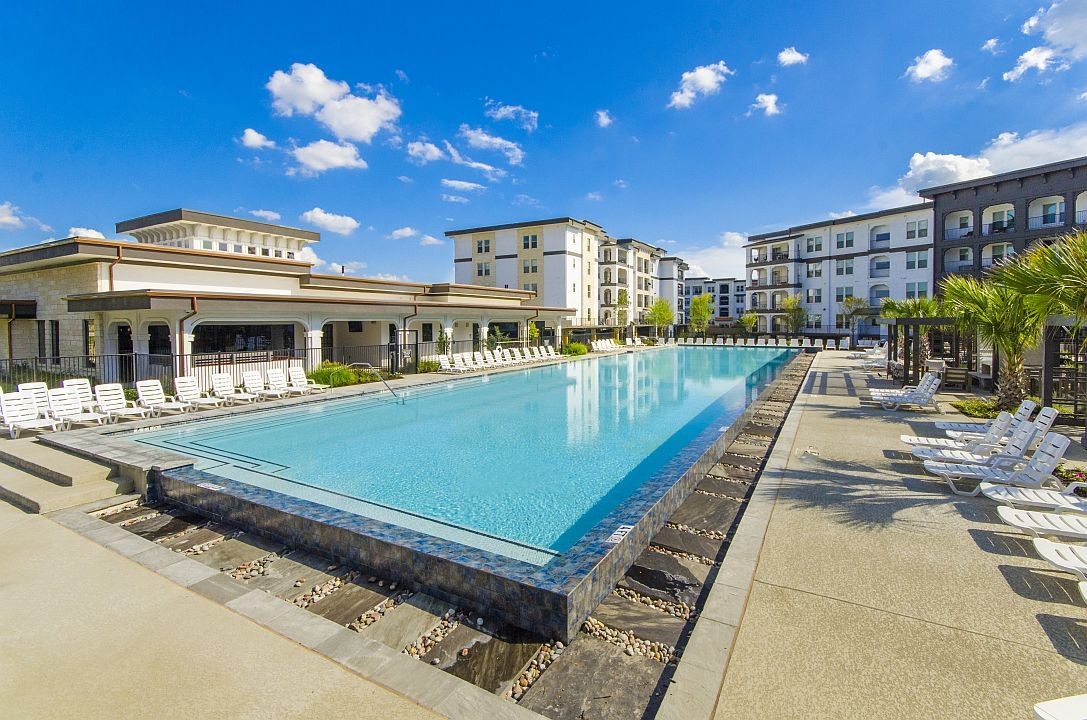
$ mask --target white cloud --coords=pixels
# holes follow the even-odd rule
[[[417,235],[419,231],[411,226],[406,226],[393,230],[388,237],[391,239],[403,239],[413,237]]]
[[[471,168],[483,172],[488,179],[493,182],[507,175],[506,171],[483,162],[475,161],[463,155],[447,141],[443,141],[446,151],[449,155],[451,161],[455,164]]]
[[[440,184],[444,187],[460,192],[476,192],[486,190],[485,186],[472,182],[460,180],[442,179]]]
[[[274,211],[262,209],[249,211],[249,214],[268,222],[280,221],[281,217],[280,213]]]
[[[620,178],[613,182],[614,186],[620,189],[626,189],[630,184],[625,180]]]
[[[757,111],[762,110],[766,116],[772,116],[782,113],[778,105],[778,96],[775,94],[759,93],[756,97],[755,103],[751,105],[747,114],[749,115]]]
[[[329,101],[316,114],[316,118],[337,136],[341,140],[371,143],[374,136],[382,130],[394,130],[402,112],[398,101],[383,89],[379,90],[373,98],[352,95]]]
[[[401,175],[396,177],[401,183],[409,184],[414,183],[414,179],[405,175]]]
[[[1087,92],[1083,92],[1078,96],[1078,100],[1082,102],[1087,101]]]
[[[1087,121],[1061,128],[1032,131],[1023,136],[1013,132],[1002,133],[992,140],[976,156],[965,156],[956,154],[916,153],[911,157],[907,173],[900,178],[894,186],[872,188],[869,193],[869,209],[880,209],[919,202],[916,193],[918,189],[980,178],[999,173],[1087,155]]]
[[[471,202],[468,198],[462,196],[442,193],[441,195],[441,199],[446,202],[453,203],[465,204]]]
[[[406,149],[410,160],[418,164],[423,165],[433,161],[444,159],[445,155],[440,148],[434,144],[424,140],[409,142]]]
[[[446,244],[443,240],[434,236],[427,234],[428,235],[423,235],[419,242],[420,246],[440,246]]]
[[[840,219],[854,216],[858,213],[852,210],[844,210],[846,211],[836,212],[832,211],[827,214],[832,219]]]
[[[986,90],[990,79],[988,76],[981,80],[977,86],[977,90]]]
[[[934,82],[941,82],[947,78],[954,63],[953,59],[944,54],[942,50],[934,48],[915,58],[914,63],[908,67],[905,74],[914,82],[920,83],[925,81]]]
[[[276,147],[276,143],[257,131],[251,128],[246,128],[243,133],[240,140],[245,147],[253,149],[266,149]]]
[[[682,74],[679,87],[671,96],[667,107],[679,109],[689,108],[699,96],[707,96],[716,94],[727,78],[735,72],[728,67],[723,60],[709,65],[699,66]]]
[[[301,214],[301,219],[326,231],[342,235],[348,235],[359,227],[359,221],[349,216],[330,213],[325,211],[319,207],[315,207]]]
[[[90,228],[76,226],[68,228],[67,237],[79,237],[88,238],[105,239],[105,235],[97,230]]]
[[[538,207],[540,204],[539,200],[527,194],[517,194],[513,199],[513,205],[521,205],[534,207]]]
[[[26,215],[21,212],[19,208],[9,201],[0,203],[0,230],[15,230],[24,228],[28,224],[32,225],[45,232],[52,231],[51,227],[31,216]]]
[[[396,77],[402,81],[402,82],[409,83],[410,79],[406,72],[401,69],[396,69],[395,71]]]
[[[350,89],[346,82],[329,80],[321,69],[312,64],[293,63],[288,73],[278,70],[271,76],[266,86],[273,96],[273,107],[278,115],[291,116],[296,112],[304,115],[311,115],[321,106],[346,95]]]
[[[349,143],[334,143],[327,140],[319,140],[305,146],[294,148],[291,153],[301,166],[288,171],[290,175],[296,170],[307,176],[315,176],[330,169],[347,168],[364,169],[368,167],[367,163],[359,156],[357,147]]]
[[[485,115],[497,121],[508,120],[516,122],[524,129],[529,132],[535,131],[538,126],[539,113],[528,109],[520,105],[507,105],[491,99],[487,99]]]
[[[367,277],[378,280],[402,282],[410,282],[409,277],[406,275],[389,273],[375,273],[367,276]]]
[[[995,55],[999,54],[999,39],[994,37],[987,40],[979,49]]]
[[[601,193],[593,191],[586,194],[585,199],[591,201],[599,201],[603,199]]]
[[[1005,81],[1013,82],[1018,80],[1027,72],[1032,69],[1041,74],[1053,67],[1057,69],[1066,69],[1067,65],[1061,65],[1057,60],[1057,53],[1051,48],[1040,46],[1028,50],[1020,55],[1015,66],[1009,71],[1005,72],[1002,76]]]
[[[605,128],[609,126],[614,122],[614,118],[607,109],[602,109],[595,111],[595,121],[598,126],[602,128]]]
[[[780,51],[777,57],[779,65],[785,67],[800,64],[805,64],[811,55],[798,51],[793,45]]]
[[[745,253],[742,246],[747,240],[747,234],[727,230],[719,235],[716,243],[707,247],[688,249],[679,253],[691,266],[688,277],[745,277]]]
[[[490,134],[480,128],[472,128],[465,124],[461,124],[459,131],[459,135],[467,140],[469,146],[474,148],[498,151],[505,155],[508,162],[513,165],[521,165],[525,154],[520,145],[515,142]]]
[[[311,272],[333,274],[355,274],[367,267],[367,263],[362,261],[349,261],[345,263],[330,262],[320,258],[310,246],[306,246],[301,249],[298,254],[298,259],[303,262],[308,262],[313,266]]]

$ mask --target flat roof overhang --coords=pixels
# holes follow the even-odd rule
[[[0,319],[14,320],[17,319],[36,319],[36,300],[22,300],[0,299]]]

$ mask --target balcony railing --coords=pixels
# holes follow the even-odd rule
[[[890,270],[889,266],[885,267],[879,267],[873,266],[870,270],[869,276],[872,278],[885,278],[890,276]]]
[[[947,273],[958,273],[964,271],[973,269],[973,263],[972,259],[967,261],[958,261],[946,263],[944,265],[944,271]]]
[[[870,250],[886,250],[890,248],[890,239],[874,239],[870,241]]]
[[[944,235],[945,240],[955,240],[963,238],[971,237],[974,235],[974,231],[973,227],[968,227],[964,228],[945,228]]]
[[[1028,218],[1028,228],[1032,230],[1041,229],[1063,225],[1065,221],[1065,212],[1062,211],[1035,216]]]
[[[1013,220],[1009,221],[1002,221],[992,222],[983,226],[983,235],[993,235],[1014,232],[1016,228]]]
[[[997,264],[1004,262],[1009,256],[1000,256],[998,257],[990,257],[982,258],[981,265],[982,268],[988,268],[992,267]]]
[[[774,262],[786,261],[789,260],[790,256],[788,252],[773,252],[771,255],[771,260]]]

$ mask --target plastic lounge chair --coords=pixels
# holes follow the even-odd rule
[[[31,397],[35,404],[37,412],[44,417],[48,415],[48,387],[46,383],[42,382],[29,382],[17,384],[17,391],[25,394]]]
[[[849,337],[844,337],[839,339],[838,344],[838,350],[849,350],[851,347],[851,341]]]
[[[149,413],[148,409],[126,399],[123,386],[118,383],[96,385],[94,390],[99,412],[103,413],[108,416],[110,422],[115,422],[120,419],[137,417],[142,418],[148,417]]]
[[[0,394],[0,416],[12,439],[16,439],[23,430],[40,430],[49,429],[56,432],[59,428],[59,421],[52,417],[42,417],[31,394],[19,392]]]
[[[1034,422],[1040,427],[1044,427],[1047,432],[1059,415],[1054,408],[1042,408]],[[945,434],[949,437],[960,440],[966,440],[975,439],[985,432],[984,427],[978,432],[972,432],[952,430],[945,430]],[[1013,429],[1023,422],[1030,422],[1030,414],[1024,409],[1017,411],[1013,416],[1011,427]],[[987,428],[990,422],[985,424]],[[1022,404],[1019,408],[1023,408]]]
[[[549,345],[545,347],[546,349],[548,357],[553,358],[559,357],[554,347]]]
[[[286,390],[270,388],[266,386],[257,371],[246,371],[242,373],[242,386],[246,392],[255,395],[260,399],[265,399],[269,398],[278,399],[286,396],[290,393]]]
[[[283,370],[279,369],[268,369],[266,373],[267,384],[270,389],[286,391],[288,394],[305,395],[310,394],[310,388],[307,386],[296,386],[290,385],[287,381]]]
[[[1087,694],[1051,700],[1035,704],[1033,708],[1036,720],[1082,720],[1087,717]],[[1081,593],[1087,598],[1087,583],[1079,583]]]
[[[985,434],[973,440],[957,440],[945,437],[927,437],[904,435],[900,435],[900,441],[916,448],[936,448],[962,450],[975,452],[982,446],[997,444],[1004,436],[1010,428],[1012,417],[1009,412],[1001,412]]]
[[[175,397],[179,400],[187,403],[196,409],[203,407],[218,407],[225,403],[223,399],[212,396],[200,390],[197,377],[191,376],[179,376],[174,379]]]
[[[1012,508],[1007,506],[1002,506],[997,508],[998,515],[1003,522],[1040,538],[1049,536],[1064,537],[1080,540],[1087,540],[1087,516],[1078,514],[1066,513],[1049,513],[1045,512]]]
[[[1073,483],[1060,490],[1040,488],[1028,488],[983,482],[980,486],[981,494],[997,502],[1011,507],[1041,509],[1053,512],[1079,512],[1087,514],[1087,500],[1075,494],[1076,489],[1084,486],[1084,483]]]
[[[944,479],[955,494],[969,496],[977,496],[981,491],[981,483],[986,482],[1040,489],[1049,486],[1060,488],[1059,481],[1051,474],[1061,461],[1070,443],[1069,437],[1051,432],[1046,435],[1042,443],[1023,467],[1016,469],[1007,469],[975,464],[945,463],[929,460],[925,461],[924,466],[927,471]],[[963,480],[979,482],[977,486],[969,491],[960,490],[955,483]]]
[[[92,388],[89,380],[85,378],[74,378],[62,380],[62,387],[75,393],[83,407],[87,411],[94,411],[97,406],[94,397]]]
[[[1037,432],[1033,424],[1023,423],[1014,430],[1007,444],[1002,446],[998,441],[980,444],[973,450],[938,448],[914,448],[911,454],[920,459],[959,463],[988,465],[992,467],[1011,467],[1020,462],[1033,442]]]
[[[1045,538],[1034,538],[1032,542],[1036,551],[1040,557],[1058,568],[1074,574],[1082,581],[1087,581],[1087,547],[1080,545],[1075,545],[1049,540]]]
[[[235,402],[239,401],[244,402],[252,402],[257,400],[258,396],[248,392],[243,392],[235,386],[232,377],[226,373],[216,373],[211,375],[212,389],[213,395],[224,400],[227,405],[231,405]]]
[[[438,356],[439,368],[439,373],[450,374],[462,374],[466,369],[455,367],[448,356],[444,355]]]
[[[912,392],[899,396],[880,396],[875,398],[885,410],[897,410],[906,405],[912,405],[922,408],[931,405],[935,410],[940,411],[938,404],[935,398],[940,382],[938,377],[927,386],[923,388],[919,387]]]
[[[85,410],[78,396],[74,391],[62,387],[48,390],[48,408],[51,416],[68,428],[73,424],[82,423],[90,423],[101,424],[108,421],[108,417],[101,413]]]
[[[159,416],[163,411],[186,412],[191,408],[188,403],[178,401],[174,396],[166,396],[159,380],[144,380],[136,383],[139,405],[148,409],[152,416]]]
[[[330,390],[330,385],[318,383],[307,377],[304,370],[298,366],[292,366],[288,368],[288,376],[289,384],[293,387],[300,387],[305,386],[309,388],[311,392],[321,392]]]
[[[966,422],[942,421],[936,423],[936,428],[944,431],[976,433],[984,433],[992,421],[978,422]],[[1032,416],[1037,407],[1037,403],[1027,399],[1022,401],[1017,409],[1013,414],[1013,425]],[[948,434],[951,438],[956,436]]]
[[[907,385],[896,388],[869,388],[869,394],[873,396],[888,396],[905,395],[934,381],[937,377],[934,373],[926,372],[922,376],[917,385]]]

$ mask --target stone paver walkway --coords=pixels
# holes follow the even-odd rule
[[[750,594],[717,705],[717,718],[935,718],[1029,717],[1034,702],[1083,692],[1087,685],[1087,612],[1070,575],[1053,571],[1033,554],[1028,540],[1000,523],[989,500],[957,497],[926,475],[898,440],[899,433],[933,434],[934,413],[885,413],[862,401],[868,384],[881,384],[840,353],[821,353],[811,372],[795,439],[780,438],[777,451],[789,453]]]

